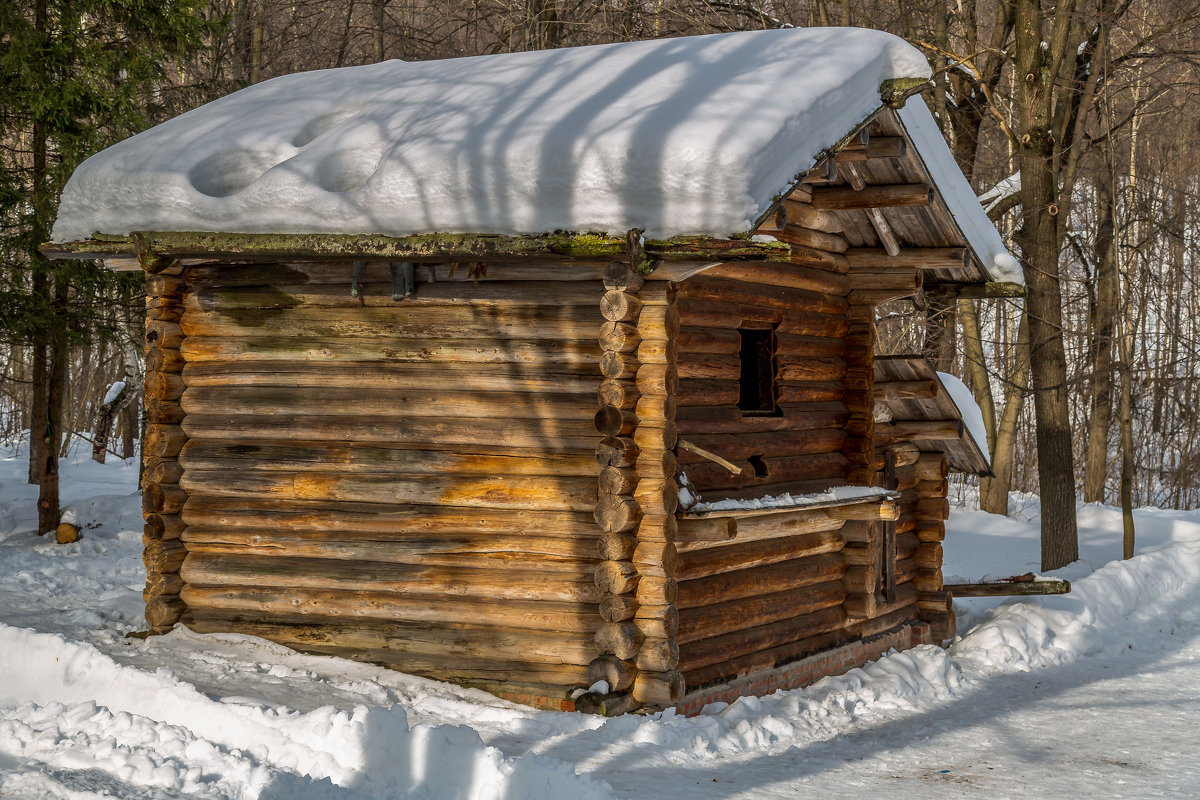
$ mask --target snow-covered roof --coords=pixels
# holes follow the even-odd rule
[[[881,108],[880,85],[889,79],[926,77],[931,73],[922,54],[899,38],[875,30],[819,28],[757,31],[414,63],[398,61],[285,76],[243,89],[126,140],[90,158],[76,170],[64,192],[52,238],[57,242],[84,241],[96,233],[124,236],[134,231],[200,231],[242,233],[341,233],[401,236],[419,233],[541,234],[557,230],[619,234],[638,227],[651,239],[690,234],[722,237],[745,232],[818,157]]]
[[[1019,263],[1008,251],[995,227],[981,206],[980,201],[957,165],[935,120],[924,103],[915,101],[907,104],[898,110],[898,115],[932,179],[965,239],[989,274],[997,280],[1024,285],[1023,273]]]

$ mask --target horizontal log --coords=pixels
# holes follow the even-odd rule
[[[704,577],[680,580],[676,605],[683,610],[741,598],[755,597],[838,580],[845,574],[846,568],[837,552],[804,557],[778,563],[719,573]]]
[[[723,517],[715,517],[706,519],[698,519],[686,518],[679,521],[678,526],[678,545],[682,547],[688,544],[700,542],[725,542],[733,539],[737,531],[737,526],[733,518]]]
[[[181,409],[188,414],[247,414],[335,416],[340,415],[374,415],[380,417],[452,417],[522,419],[526,420],[559,419],[591,420],[596,411],[595,402],[585,395],[502,392],[454,391],[453,385],[442,388],[399,390],[330,387],[317,392],[308,387],[223,387],[216,391],[207,387],[187,389],[180,400]]]
[[[636,668],[630,663],[610,654],[605,654],[597,657],[589,663],[587,675],[590,686],[600,681],[606,682],[612,692],[624,691],[632,685],[637,672]]]
[[[847,362],[840,358],[821,358],[787,355],[777,356],[777,378],[780,382],[803,383],[838,382],[847,372]]]
[[[849,327],[845,314],[797,310],[789,313],[782,309],[744,303],[721,302],[719,298],[711,301],[685,298],[680,300],[679,305],[682,321],[685,326],[737,329],[744,327],[748,324],[774,326],[777,333],[784,334],[833,338],[841,337]]]
[[[479,668],[487,668],[489,659],[493,670],[512,663],[587,665],[597,656],[591,632],[571,632],[512,630],[465,624],[440,626],[416,623],[392,623],[363,620],[284,623],[272,620],[254,620],[192,610],[188,616],[197,632],[226,632],[232,630],[268,639],[302,651],[326,647],[335,647],[350,650],[394,653],[392,664],[403,664],[406,658],[413,658],[413,663],[436,664],[430,656],[445,660],[462,659],[463,665],[474,664]]]
[[[187,610],[187,605],[177,596],[152,596],[145,599],[145,618],[150,631],[154,633],[164,632],[179,622]]]
[[[911,580],[913,586],[919,593],[926,594],[942,591],[945,587],[942,573],[940,569],[933,570],[918,570],[913,576]]]
[[[638,583],[636,597],[640,605],[647,606],[657,606],[675,604],[678,588],[676,581],[672,578],[662,578],[651,576],[643,576]]]
[[[506,419],[422,418],[380,418],[372,416],[259,415],[249,414],[190,414],[183,421],[181,430],[194,439],[219,440],[246,438],[284,442],[317,441],[431,445],[441,448],[457,449],[461,445],[481,445],[526,448],[549,453],[575,452],[595,447],[597,438],[592,420],[539,420],[526,423]],[[165,456],[171,454],[168,448],[156,454]]]
[[[789,431],[737,434],[704,434],[691,436],[687,440],[730,461],[743,461],[752,456],[770,453],[777,457],[796,456],[840,452],[846,439],[845,431],[834,429],[804,431]],[[683,452],[679,456],[680,463],[685,465],[706,460],[693,453]]]
[[[252,587],[222,587],[204,588],[185,586],[180,596],[191,609],[255,614],[264,617],[279,615],[286,618],[326,619],[365,619],[398,622],[458,623],[521,629],[579,632],[594,630],[599,608],[594,604],[520,600],[504,601],[457,598],[451,602],[444,597],[413,597],[386,592],[295,589],[275,590]]]
[[[185,385],[184,380],[179,374],[160,372],[152,372],[148,371],[145,376],[144,393],[147,400],[154,399],[163,401],[178,400],[183,393]]]
[[[177,514],[171,515],[147,514],[145,518],[144,530],[147,537],[166,540],[175,540],[180,538],[186,527],[181,516]]]
[[[574,572],[524,569],[511,565],[490,565],[483,563],[474,568],[464,568],[336,559],[298,558],[279,558],[268,556],[230,556],[196,552],[188,556],[180,571],[183,580],[192,587],[257,587],[283,590],[294,589],[360,590],[415,596],[454,598],[460,597],[505,600],[539,600],[599,604],[602,594],[593,581],[591,565],[580,564]]]
[[[741,374],[741,361],[736,353],[709,354],[705,353],[681,353],[678,359],[677,368],[680,379],[689,380],[724,381],[736,382]]]
[[[596,447],[595,456],[596,462],[602,466],[628,467],[636,463],[640,453],[639,449],[635,442],[629,437],[613,437],[609,436],[602,439]]]
[[[848,186],[826,187],[814,187],[811,205],[818,210],[842,210],[895,207],[928,206],[934,195],[933,188],[925,184],[902,184],[898,185],[872,185],[858,191]]]
[[[789,224],[771,234],[780,241],[808,248],[839,254],[844,254],[849,247],[848,240],[844,236],[834,233],[829,233],[792,224]]]
[[[850,287],[850,280],[847,276],[830,270],[800,265],[758,264],[721,264],[705,272],[706,277],[716,278],[797,289],[824,294],[841,296],[846,294]]]
[[[147,514],[172,515],[181,511],[187,498],[187,492],[176,485],[168,484],[149,484],[144,487],[142,495],[142,504],[143,512]]]
[[[839,163],[852,163],[881,158],[903,158],[907,151],[906,140],[902,137],[880,137],[870,137],[866,145],[858,147],[853,147],[849,145],[835,154],[835,160]]]
[[[789,263],[796,265],[811,266],[843,274],[847,273],[850,267],[848,262],[843,254],[807,247],[797,244],[790,244]]]
[[[147,577],[143,593],[143,597],[177,597],[183,586],[183,581],[178,573],[147,572]]]
[[[787,535],[766,539],[751,540],[746,542],[736,541],[724,547],[712,547],[686,551],[679,556],[679,565],[676,574],[678,580],[683,581],[750,568],[765,566],[807,557],[839,552],[844,547],[839,532],[834,529],[810,533]]]
[[[601,434],[607,437],[629,436],[638,428],[638,417],[634,410],[623,410],[615,406],[603,406],[594,413],[593,419],[596,430]]]
[[[866,269],[884,267],[905,267],[915,269],[960,270],[965,269],[968,263],[969,251],[964,247],[922,248],[914,247],[904,247],[897,256],[891,256],[882,248],[851,248],[844,254],[852,269]]]
[[[689,380],[679,380],[677,391],[675,395],[678,407],[682,409],[688,407],[736,406],[740,396],[740,390],[736,381]]]
[[[217,527],[232,531],[239,529],[258,530],[326,532],[340,536],[343,532],[372,534],[370,538],[382,541],[414,534],[432,534],[472,532],[495,534],[522,532],[532,536],[547,535],[594,539],[598,534],[590,513],[562,511],[535,511],[516,509],[495,509],[395,503],[377,504],[296,500],[250,496],[237,498],[195,495],[188,498],[182,518],[189,525]]]
[[[833,519],[821,513],[801,510],[797,511],[737,519],[735,529],[736,546],[740,547],[750,543],[825,531],[837,531],[846,523]],[[678,546],[681,552],[699,550],[720,546],[723,542],[699,541],[684,542],[682,538]],[[681,527],[684,522],[698,522],[702,520],[681,520]],[[710,521],[730,518],[727,517],[713,517]]]
[[[169,321],[148,319],[145,325],[145,347],[150,348],[179,348],[181,343],[185,338],[181,327],[179,323]]]
[[[637,543],[634,536],[623,533],[603,533],[598,540],[597,553],[601,560],[628,561],[632,559]]]
[[[916,476],[922,480],[945,480],[948,475],[948,461],[945,455],[941,453],[923,453],[914,465]]]
[[[601,624],[594,635],[595,645],[600,654],[610,654],[622,660],[628,660],[635,657],[639,647],[644,639],[643,635],[633,623],[627,621],[623,622]]]
[[[775,341],[776,346],[775,351],[778,356],[804,356],[818,358],[841,358],[846,352],[846,343],[843,339],[835,338],[782,334],[776,334]]]
[[[944,584],[945,591],[955,597],[1010,596],[1024,596],[1065,594],[1070,592],[1071,586],[1069,581],[1057,579],[1041,579],[1037,580],[986,582],[988,583]]]
[[[922,271],[904,267],[886,268],[881,268],[852,270],[849,276],[851,290],[894,290],[903,292],[905,296],[913,294],[921,289],[923,281]]]
[[[165,540],[143,536],[143,554],[142,559],[148,573],[177,573],[188,554],[185,544],[177,540]]]
[[[634,622],[648,639],[673,639],[677,631],[679,616],[676,606],[672,604],[653,606],[639,606],[634,617]]]
[[[820,314],[839,315],[844,314],[847,307],[846,299],[836,294],[815,292],[785,287],[759,284],[753,285],[734,280],[704,277],[691,280],[680,286],[680,311],[683,324],[692,325],[698,324],[689,320],[690,314],[685,312],[684,301],[700,301],[727,304],[741,304],[788,312],[807,312]]]
[[[786,591],[768,595],[711,604],[681,611],[677,641],[681,644],[796,617],[816,611],[841,605],[847,595],[839,580],[806,587],[803,592]]]
[[[422,339],[407,339],[376,337],[289,337],[223,338],[191,336],[181,344],[180,351],[189,363],[244,361],[258,362],[301,361],[330,363],[349,362],[411,363],[436,364],[440,363],[566,365],[596,363],[603,351],[596,341],[544,340]]]
[[[647,635],[639,648],[635,661],[640,673],[645,672],[662,672],[672,670],[677,665],[679,657],[679,648],[673,638],[666,637],[660,638],[652,638]],[[635,691],[638,684],[635,679]]]
[[[877,424],[875,429],[877,444],[899,442],[909,440],[956,440],[963,437],[963,423],[959,420],[922,420],[920,421],[899,421]]]
[[[937,397],[940,392],[940,386],[937,380],[929,380],[899,381],[876,381],[875,386],[876,395],[888,400],[929,399]]]
[[[637,388],[642,395],[671,395],[675,393],[678,387],[679,375],[675,366],[667,364],[644,364],[637,370],[636,379]]]
[[[600,406],[608,405],[623,409],[634,409],[641,395],[633,380],[605,380],[600,382],[597,392],[597,396]]]
[[[681,319],[674,301],[669,305],[644,305],[637,319],[637,328],[643,340],[671,340],[676,338],[679,334],[681,326]]]
[[[146,349],[145,358],[145,367],[148,372],[154,372],[179,373],[187,362],[177,348],[168,348],[154,347]]]
[[[847,619],[842,606],[833,606],[792,618],[712,637],[681,644],[679,670],[688,673],[713,665],[720,665],[746,655],[803,640],[817,635],[839,630],[845,626]]]
[[[791,225],[832,234],[844,233],[845,225],[843,221],[836,213],[816,210],[810,203],[791,199],[786,199],[781,205],[784,226]]]
[[[679,347],[674,339],[644,339],[636,351],[638,361],[644,364],[674,364],[679,354]]]
[[[176,459],[150,459],[143,469],[143,481],[148,484],[178,484],[184,469]]]
[[[613,322],[623,322],[636,320],[642,307],[642,302],[637,295],[620,290],[609,290],[604,293],[600,300],[600,310],[604,319]]]
[[[599,282],[524,281],[507,283],[495,282],[440,282],[420,284],[412,295],[400,303],[392,299],[390,281],[361,283],[359,297],[351,297],[349,274],[344,284],[303,284],[250,287],[199,287],[183,297],[185,311],[221,311],[290,309],[302,307],[325,307],[354,309],[380,307],[395,309],[406,307],[414,309],[448,306],[470,307],[478,313],[506,313],[515,307],[558,306],[584,306],[597,310],[604,289]]]
[[[639,671],[632,688],[632,697],[637,701],[649,707],[662,706],[672,706],[682,700],[686,692],[686,686],[683,676],[676,671],[653,672]]]
[[[875,500],[867,502],[860,502],[823,509],[826,514],[835,519],[865,521],[881,520],[886,521],[893,521],[899,517],[899,507],[894,503],[887,500]]]
[[[306,442],[284,443],[254,440],[224,440],[192,439],[184,445],[179,455],[180,462],[188,469],[299,473],[344,471],[348,473],[404,474],[596,476],[601,470],[591,450],[552,454],[522,454],[482,445],[461,447],[456,450],[433,450],[422,447],[401,447],[340,442]]]
[[[616,595],[631,594],[637,586],[639,576],[636,568],[632,563],[625,561],[610,561],[602,561],[596,566],[593,579],[595,587],[602,593],[610,593]]]
[[[634,351],[642,339],[635,325],[621,322],[605,322],[600,329],[598,341],[603,350],[627,353]]]
[[[640,575],[647,575],[659,577],[675,576],[678,564],[678,554],[674,543],[665,541],[656,541],[651,540],[639,542],[633,552],[632,559]]]
[[[343,308],[301,307],[278,309],[256,309],[188,310],[179,322],[183,333],[189,336],[229,339],[246,338],[296,337],[306,339],[366,338],[409,340],[555,340],[586,341],[595,339],[605,321],[595,304],[600,296],[598,292],[589,306],[530,305],[499,311],[467,305],[436,307],[394,303],[386,307],[355,307]]]
[[[621,595],[607,593],[602,598],[599,605],[600,618],[607,622],[618,622],[633,619],[640,606],[635,596],[627,594]]]
[[[348,474],[340,472],[310,472],[290,474],[277,472],[245,471],[240,472],[199,470],[188,468],[180,484],[188,492],[234,497],[266,495],[286,499],[375,503],[410,502],[465,507],[501,508],[507,509],[591,511],[597,505],[597,482],[590,477],[518,475],[514,476],[486,475],[468,476],[450,475]]]
[[[635,527],[643,515],[635,500],[628,496],[602,495],[595,505],[594,518],[596,523],[602,531],[613,533],[630,530]]]
[[[945,613],[952,610],[953,602],[951,593],[946,591],[925,594],[918,594],[917,607],[920,612],[931,613]]]
[[[650,542],[676,542],[679,535],[679,520],[673,515],[650,515],[642,517],[637,528],[637,537],[639,541]]]
[[[840,402],[846,397],[846,388],[841,382],[835,381],[795,383],[786,383],[781,381],[777,389],[777,401],[781,404],[813,402]]]
[[[340,363],[331,369],[331,364],[291,361],[270,363],[269,369],[257,362],[220,362],[189,364],[184,368],[183,377],[172,376],[178,383],[177,399],[182,393],[185,380],[188,387],[236,387],[263,386],[324,389],[427,390],[432,386],[446,386],[458,391],[502,391],[569,394],[593,396],[597,388],[596,363],[581,364],[576,367],[560,364],[504,364]]]

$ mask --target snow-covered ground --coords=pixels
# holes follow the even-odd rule
[[[958,606],[961,636],[949,649],[920,647],[804,689],[740,702],[691,720],[668,714],[612,719],[533,711],[476,692],[341,660],[301,655],[251,637],[176,632],[144,641],[123,636],[141,625],[140,519],[135,464],[67,463],[62,485],[84,528],[81,541],[62,547],[32,534],[35,490],[25,484],[23,453],[0,451],[0,797],[7,798],[426,798],[788,797],[837,796],[874,790],[892,797],[1200,797],[1200,725],[1200,512],[1139,511],[1139,557],[1120,563],[1120,513],[1097,505],[1081,508],[1081,561],[1058,573],[1074,581],[1072,595],[1019,602],[976,601]],[[956,510],[946,540],[947,576],[974,579],[1037,571],[1037,499],[1016,498],[1014,519]]]

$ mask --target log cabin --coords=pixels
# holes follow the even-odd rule
[[[892,299],[1020,293],[1020,272],[967,185],[918,93],[929,86],[926,60],[904,41],[874,30],[818,29],[763,31],[416,63],[392,62],[282,77],[244,89],[113,146],[79,166],[64,193],[49,257],[103,259],[108,268],[143,270],[146,279],[144,479],[146,621],[152,634],[183,624],[201,632],[234,631],[491,691],[522,703],[611,714],[670,705],[692,714],[711,701],[796,686],[900,647],[952,637],[954,618],[941,573],[948,468],[987,473],[986,444],[922,357],[875,358],[876,307]]]

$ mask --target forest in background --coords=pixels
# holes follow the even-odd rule
[[[30,481],[41,485],[42,530],[58,522],[57,459],[79,443],[124,457],[133,453],[139,429],[142,284],[135,278],[72,262],[47,262],[36,247],[47,240],[59,192],[76,163],[109,143],[248,84],[297,71],[372,63],[384,59],[420,60],[784,26],[850,25],[879,28],[902,36],[926,53],[934,70],[934,88],[925,94],[962,169],[1026,271],[1027,298],[936,296],[881,307],[880,350],[889,353],[922,353],[969,383],[984,413],[995,476],[980,482],[980,506],[1005,514],[1011,489],[1043,496],[1043,569],[1075,559],[1075,500],[1184,508],[1200,505],[1200,297],[1193,273],[1200,244],[1200,116],[1200,0],[744,0],[607,0],[320,0],[14,0],[0,10],[0,434],[10,440],[30,429]]]

